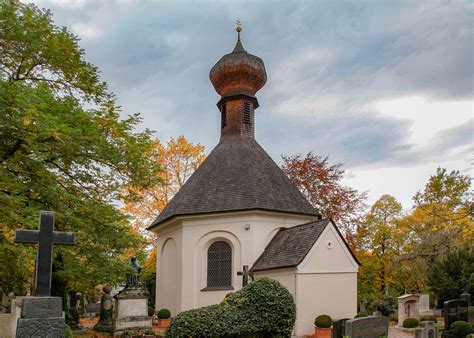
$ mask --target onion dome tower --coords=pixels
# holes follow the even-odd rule
[[[267,78],[264,64],[261,58],[245,52],[240,37],[241,28],[238,22],[238,38],[234,50],[220,59],[210,71],[210,81],[221,98],[217,104],[221,117],[221,140],[204,161],[169,203],[148,229],[154,228],[176,217],[226,212],[258,210],[290,214],[321,217],[304,196],[292,183],[260,145],[256,141],[254,136],[255,124],[255,109],[259,106],[255,93],[265,85]]]
[[[258,105],[258,101],[255,96],[256,92],[264,86],[267,80],[265,68],[263,61],[258,57],[248,53],[244,50],[240,37],[241,27],[239,22],[237,27],[238,37],[234,50],[230,53],[223,56],[214,66],[210,72],[210,79],[215,89],[221,98],[217,105],[221,113],[221,137],[238,134],[245,136],[254,137],[254,112]]]

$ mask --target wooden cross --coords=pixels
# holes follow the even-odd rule
[[[39,230],[29,230],[19,229],[15,231],[15,243],[37,243],[38,245],[36,264],[35,287],[35,296],[51,296],[51,291],[52,259],[53,247],[54,244],[63,245],[75,245],[75,233],[71,232],[60,232],[54,231],[54,212],[46,211],[40,211],[40,217]]]
[[[250,277],[253,281],[253,272],[251,271],[249,271],[248,265],[244,265],[243,267],[243,271],[239,271],[238,270],[237,275],[242,276],[242,287],[244,287],[248,284],[249,278]]]

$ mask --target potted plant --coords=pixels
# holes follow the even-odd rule
[[[328,315],[323,314],[325,315],[320,315],[316,317],[314,322],[315,326],[315,334],[316,338],[331,338],[332,336],[332,331],[331,327],[333,322],[332,318]]]
[[[165,308],[158,310],[157,315],[159,320],[158,325],[159,328],[166,328],[169,326],[171,313],[170,312],[168,309]]]

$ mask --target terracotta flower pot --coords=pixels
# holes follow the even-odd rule
[[[315,337],[318,338],[331,338],[332,336],[332,328],[321,328],[315,327]]]
[[[158,327],[161,328],[166,328],[168,327],[170,323],[170,319],[169,318],[167,319],[159,319],[158,323]]]

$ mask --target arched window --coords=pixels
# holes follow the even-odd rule
[[[232,287],[232,250],[231,246],[227,243],[223,241],[217,241],[210,246],[208,250],[207,261],[207,287]]]

